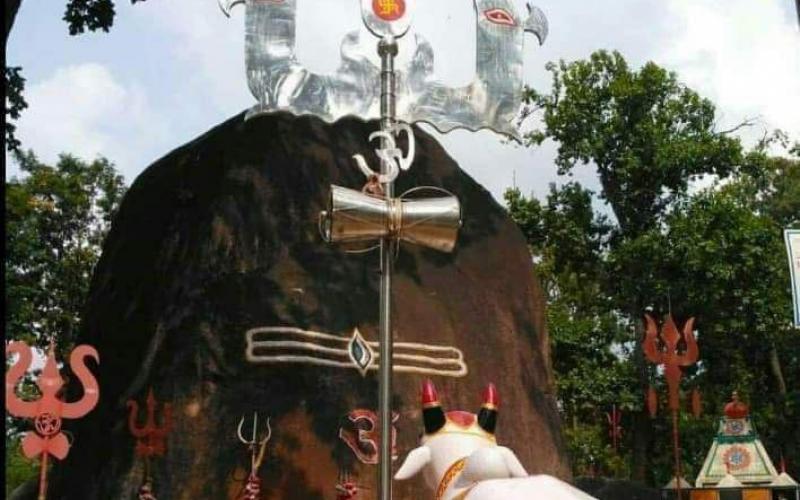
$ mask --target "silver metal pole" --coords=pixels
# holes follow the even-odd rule
[[[392,424],[391,412],[393,344],[391,316],[391,298],[393,239],[383,238],[380,247],[381,271],[380,301],[379,390],[379,425],[380,429],[379,490],[379,499],[384,500],[392,500],[392,450],[391,446]],[[393,37],[388,36],[381,39],[378,46],[378,53],[381,59],[381,131],[391,131],[395,122],[395,84],[394,59],[398,52],[397,44]],[[392,199],[394,195],[394,186],[392,181],[383,186],[386,199]],[[381,173],[388,173],[390,165],[382,160]],[[381,139],[381,149],[389,147],[385,139]]]

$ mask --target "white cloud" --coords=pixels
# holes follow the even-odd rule
[[[142,156],[156,155],[160,145],[169,140],[168,126],[149,105],[145,90],[134,84],[125,85],[117,80],[105,66],[93,62],[60,68],[44,79],[28,85],[25,96],[29,104],[18,123],[18,135],[25,149],[33,149],[42,161],[53,162],[60,153],[70,153],[86,159],[92,159],[100,155],[110,158],[129,181],[141,170]]]
[[[128,15],[135,16],[154,32],[166,34],[166,39],[159,37],[159,43],[164,43],[161,64],[175,65],[179,61],[185,77],[181,82],[180,94],[203,96],[193,105],[213,114],[228,117],[255,103],[246,86],[244,55],[244,5],[233,7],[231,18],[226,18],[214,0],[169,0],[164,2],[149,2],[143,5],[128,6]]]
[[[213,106],[215,110],[233,113],[256,103],[247,87],[245,68],[245,5],[239,4],[231,8],[231,18],[226,18],[214,0],[199,2],[195,0],[169,0],[168,2],[125,7],[125,14],[134,16],[167,35],[170,43],[165,43],[165,59],[178,60],[190,73],[186,79],[187,91],[204,95],[204,106]],[[347,32],[360,29],[365,39],[377,46],[377,41],[369,35],[361,20],[360,8],[357,2],[349,0],[304,0],[297,5],[296,53],[299,61],[316,73],[333,73],[340,64],[340,46]],[[431,42],[437,53],[437,72],[445,82],[463,84],[471,79],[474,67],[474,9],[470,2],[437,2],[425,6],[412,31],[421,33]],[[401,43],[400,61],[410,57],[410,46]],[[455,31],[441,29],[443,21],[461,28]],[[376,49],[373,62],[379,64]],[[449,58],[443,54],[455,54]]]
[[[761,121],[759,126],[744,132],[742,136],[748,143],[760,137],[765,129],[782,128],[795,138],[800,138],[800,43],[795,18],[788,17],[777,1],[728,0],[724,2],[717,0],[669,0],[669,6],[677,21],[673,34],[658,55],[658,61],[678,71],[680,79],[717,104],[722,128],[730,127],[749,117],[758,117]]]
[[[235,7],[230,20],[221,13],[215,0],[169,0],[157,2],[119,3],[119,21],[111,34],[88,38],[68,38],[61,32],[36,28],[44,13],[40,4],[22,11],[20,25],[27,30],[16,35],[45,33],[46,41],[35,37],[10,44],[11,55],[24,66],[29,79],[26,97],[31,107],[23,113],[19,133],[25,147],[31,147],[46,160],[65,150],[86,156],[102,154],[119,163],[129,182],[151,161],[254,103],[246,84],[244,54],[244,7]],[[770,128],[779,127],[800,139],[800,43],[794,14],[788,16],[778,0],[616,0],[612,2],[561,2],[554,0],[535,0],[550,19],[550,37],[542,48],[527,38],[525,81],[546,92],[551,80],[543,65],[549,60],[586,58],[597,48],[618,49],[634,68],[649,60],[678,72],[680,79],[717,103],[722,127],[728,127],[746,117],[760,116]],[[523,191],[546,195],[548,182],[561,181],[553,165],[555,144],[529,149],[503,143],[497,135],[486,131],[475,134],[459,132],[437,137],[462,167],[500,199],[504,189],[515,181]],[[430,40],[436,52],[436,73],[450,85],[470,80],[474,66],[474,11],[470,0],[421,1],[414,29]],[[331,71],[339,63],[339,45],[345,32],[361,27],[356,0],[302,0],[298,8],[297,57],[314,71]],[[588,167],[574,170],[577,179],[596,188],[594,170]],[[37,74],[32,69],[54,47],[64,49]],[[761,128],[745,132],[752,138],[761,136]]]

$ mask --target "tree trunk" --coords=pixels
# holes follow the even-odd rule
[[[12,28],[17,14],[21,4],[22,0],[5,0],[5,43],[7,47],[8,37]]]
[[[773,342],[770,347],[769,358],[770,367],[777,383],[779,393],[783,396],[786,396],[787,392],[786,383],[783,375],[780,361],[777,350]]]

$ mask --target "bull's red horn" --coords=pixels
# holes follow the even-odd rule
[[[493,383],[489,383],[484,390],[482,398],[482,405],[478,415],[478,423],[481,428],[490,434],[494,434],[496,426],[499,406],[500,402],[499,396],[496,387]]]
[[[422,400],[423,420],[426,434],[431,434],[440,430],[444,425],[446,420],[444,412],[439,401],[436,389],[432,381],[426,380],[422,386]]]

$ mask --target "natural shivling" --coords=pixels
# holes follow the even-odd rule
[[[214,74],[247,87],[251,104],[230,110],[145,161],[129,188],[111,160],[63,154],[54,163],[30,149],[25,119],[55,86],[27,86],[22,67],[6,67],[6,150],[18,173],[6,181],[6,497],[14,500],[124,499],[541,500],[800,500],[800,141],[777,128],[750,142],[741,135],[755,119],[722,129],[716,105],[654,61],[633,67],[620,51],[596,50],[584,59],[544,63],[541,52],[575,34],[556,6],[513,0],[469,0],[469,24],[441,19],[441,32],[475,30],[466,79],[456,85],[442,76],[456,51],[439,49],[437,35],[415,29],[456,4],[407,0],[341,0],[351,26],[332,15],[326,30],[339,32],[338,57],[327,72],[315,69],[299,31],[327,11],[298,0],[218,0],[213,22],[234,33],[243,20],[244,75]],[[454,155],[459,143],[481,158],[480,139],[490,137],[508,151],[553,151],[552,169],[559,180],[540,193],[512,182],[500,202],[468,172],[469,158]],[[112,0],[63,0],[69,34],[110,30],[121,6]],[[198,41],[212,19],[201,14],[186,24]],[[21,0],[7,2],[6,42],[20,9]],[[169,127],[152,122],[153,137],[190,117],[173,115]],[[532,75],[549,78],[549,89],[526,86]],[[114,121],[147,115],[134,106]],[[103,74],[76,83],[77,94]],[[162,0],[149,0],[147,8],[165,8]]]

